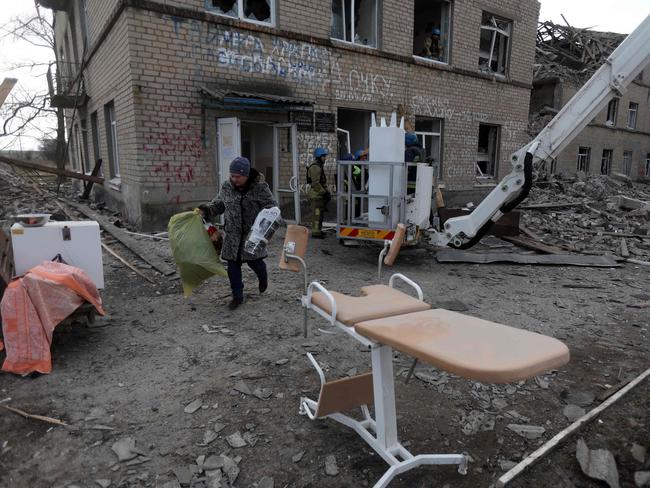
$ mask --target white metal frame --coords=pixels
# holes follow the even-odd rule
[[[297,129],[296,124],[286,123],[288,124],[273,124],[273,163],[274,185],[274,193],[280,204],[280,193],[293,194],[293,201],[295,220],[285,219],[288,222],[301,222],[298,174]],[[283,188],[280,184],[280,129],[288,129],[291,143],[292,171],[292,176],[289,180],[288,184],[288,188]]]
[[[359,434],[362,439],[379,454],[390,467],[372,488],[386,488],[395,476],[423,465],[457,465],[460,474],[467,474],[468,458],[467,454],[428,454],[414,455],[403,446],[398,440],[393,367],[393,351],[391,347],[372,341],[356,332],[355,328],[343,324],[337,320],[337,311],[336,302],[330,292],[318,282],[312,282],[308,287],[306,295],[300,299],[304,308],[313,310],[327,320],[330,325],[344,332],[370,349],[371,353],[374,399],[374,408],[375,418],[373,419],[366,404],[361,406],[362,421],[341,413],[334,413],[323,417],[334,420],[352,429]],[[299,414],[305,415],[312,420],[316,420],[317,402],[307,397],[301,397],[300,402]],[[312,296],[314,288],[323,293],[330,303],[332,313],[329,314],[312,303]],[[420,286],[402,274],[397,273],[390,277],[389,286],[394,287],[395,281],[400,280],[411,286],[416,292],[420,301],[424,298]],[[325,377],[321,367],[312,355],[308,353],[308,358],[318,373],[322,386],[325,382]]]
[[[590,168],[591,147],[585,146],[579,146],[578,150],[577,163],[577,171],[589,172]]]
[[[632,171],[633,151],[631,150],[624,150],[623,153],[622,166],[623,173],[628,176],[630,176]]]
[[[639,104],[635,102],[629,102],[627,122],[627,128],[632,129],[636,129],[638,118]]]
[[[379,4],[378,0],[366,0],[369,1],[374,2],[374,44],[365,44],[355,41],[356,34],[355,23],[355,9],[354,7],[355,3],[363,0],[340,0],[342,7],[342,13],[341,17],[343,38],[332,37],[332,39],[360,46],[376,49],[378,45],[378,38],[379,34],[378,25],[378,16]],[[346,6],[347,2],[351,2],[351,10],[350,35],[351,39],[346,39]]]
[[[236,0],[237,8],[237,16],[227,14],[223,12],[218,12],[215,8],[210,5],[211,4],[210,0],[205,0],[205,9],[212,14],[229,18],[235,18],[250,23],[259,25],[275,27],[276,23],[276,4],[277,0],[268,0],[270,5],[270,21],[261,21],[244,17],[244,0]]]
[[[500,75],[507,75],[509,68],[509,54],[511,42],[511,39],[513,20],[504,18],[491,14],[489,21],[492,25],[482,24],[481,27],[481,31],[492,31],[492,36],[490,50],[488,58],[487,69],[489,72]],[[499,64],[499,60],[497,60],[497,71],[492,70],[491,66],[493,59],[495,48],[499,35],[505,37],[505,47],[500,55],[503,57],[503,72],[498,72]],[[506,30],[500,29],[497,24],[497,20],[508,23],[508,29]]]

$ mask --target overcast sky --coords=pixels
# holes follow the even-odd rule
[[[629,34],[650,12],[650,0],[541,0],[540,20],[549,20],[563,24],[561,13],[572,26]],[[37,60],[45,62],[54,57],[47,49],[35,48],[25,43],[2,38],[0,42],[0,81],[6,77],[19,78],[19,84],[13,89],[43,90],[47,87],[42,72],[12,71],[7,68],[12,64],[27,60]],[[17,15],[30,14],[35,12],[34,4],[28,0],[15,1],[1,0],[2,5],[0,11],[0,25],[4,25]],[[32,137],[26,136],[20,142],[23,148],[36,148],[39,142]],[[0,138],[0,149],[8,143]],[[18,149],[20,145],[14,141],[13,148]]]

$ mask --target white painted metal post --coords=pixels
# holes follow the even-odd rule
[[[375,416],[377,431],[377,439],[380,445],[385,449],[390,450],[398,445],[396,414],[392,357],[392,347],[381,345],[376,345],[371,351],[374,393],[374,400]]]

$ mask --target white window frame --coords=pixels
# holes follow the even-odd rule
[[[115,109],[114,105],[110,105],[108,109],[110,128],[110,139],[111,137],[110,143],[112,144],[113,158],[113,175],[112,175],[114,179],[121,179],[120,167],[119,152],[119,148],[117,132],[117,124],[115,114]]]
[[[482,70],[496,75],[505,76],[509,73],[510,59],[511,39],[513,23],[511,19],[504,18],[493,14],[487,14],[490,15],[490,19],[494,25],[489,25],[481,24],[481,34],[483,30],[492,31],[492,37],[490,51],[487,66],[487,70],[483,69]],[[500,73],[491,69],[491,64],[493,59],[495,47],[497,40],[497,35],[501,35],[506,37],[507,43],[504,55],[504,66],[503,73]],[[506,31],[498,28],[496,24],[497,17],[500,21],[508,23],[508,30]],[[479,60],[481,59],[479,51]]]
[[[362,0],[340,0],[343,6],[342,13],[343,39],[332,36],[332,25],[330,25],[330,38],[337,41],[373,49],[377,49],[379,42],[378,18],[379,16],[379,0],[367,0],[375,3],[374,33],[375,33],[374,45],[361,43],[354,40],[356,36],[355,27],[355,12],[354,3]],[[346,10],[345,6],[346,2],[353,2],[351,10],[351,15],[350,32],[351,40],[345,39],[346,35]],[[333,2],[337,0],[330,0]]]
[[[576,171],[583,171],[588,174],[590,167],[590,159],[591,147],[584,146],[580,146],[578,149],[577,163],[577,167]]]
[[[443,28],[444,23],[441,18],[441,33],[440,37],[442,42],[443,37],[446,36],[446,44],[443,43],[443,60],[437,60],[424,57],[413,53],[414,58],[427,62],[447,65],[450,61],[450,51],[452,43],[451,34],[451,28],[453,20],[453,4],[452,0],[440,0],[440,3],[447,3],[448,14],[447,25]],[[413,46],[413,51],[415,50],[415,46]],[[413,42],[415,42],[414,38]]]
[[[623,168],[622,166],[623,173],[627,176],[631,176],[632,168],[633,151],[629,150],[625,150],[624,152],[623,150]]]
[[[628,114],[627,127],[630,129],[636,129],[637,122],[638,116],[639,104],[635,102],[629,102]]]
[[[476,179],[478,183],[492,183],[498,176],[498,169],[500,150],[500,144],[501,126],[493,124],[479,124],[479,135],[480,133],[481,126],[489,127],[494,129],[495,137],[493,151],[494,151],[493,160],[491,160],[490,147],[488,145],[488,153],[480,153],[477,149],[475,166],[476,174]],[[483,173],[479,165],[479,161],[487,161],[491,163],[491,172]]]
[[[244,16],[244,0],[236,0],[238,17],[234,17],[221,12],[217,12],[212,5],[212,0],[205,0],[204,7],[211,14],[226,18],[235,19],[246,22],[259,25],[274,27],[276,26],[276,4],[277,0],[268,0],[270,5],[270,21],[260,21],[253,19],[249,19]]]
[[[618,113],[618,109],[619,99],[614,97],[608,104],[606,118],[606,125],[610,126],[615,127]]]
[[[610,175],[611,173],[613,157],[613,150],[605,148],[603,151],[601,159],[601,174],[606,175]],[[608,170],[603,173],[603,165]]]
[[[434,120],[440,120],[440,132],[420,131],[415,131],[415,133],[426,154],[427,153],[426,140],[426,136],[431,136],[433,140],[436,136],[439,140],[439,149],[437,161],[438,168],[436,177],[439,179],[442,179],[442,136],[444,120],[439,118]]]

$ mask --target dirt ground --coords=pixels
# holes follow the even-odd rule
[[[112,246],[157,281],[152,286],[105,252],[106,289],[102,293],[108,315],[89,325],[57,328],[52,345],[53,373],[23,378],[4,373],[0,375],[0,404],[64,420],[68,427],[54,426],[0,409],[0,487],[66,487],[121,486],[125,487],[228,486],[227,478],[211,486],[198,465],[212,455],[226,455],[235,487],[370,487],[381,477],[387,466],[356,434],[331,420],[313,421],[297,414],[300,396],[318,397],[319,379],[304,355],[313,352],[330,379],[369,370],[369,354],[345,336],[319,332],[324,320],[312,316],[310,337],[302,337],[301,276],[279,270],[277,263],[283,232],[271,244],[269,291],[260,296],[252,272],[246,268],[247,302],[233,313],[226,308],[229,292],[227,280],[216,278],[201,286],[190,299],[183,299],[178,278],[161,276],[116,243]],[[626,264],[619,268],[541,267],[509,265],[437,264],[430,249],[403,250],[394,269],[384,271],[384,283],[392,271],[403,273],[420,283],[428,303],[559,338],[571,349],[571,361],[560,370],[516,385],[490,385],[465,380],[419,364],[418,377],[403,383],[411,358],[398,354],[395,360],[399,438],[415,454],[468,452],[471,457],[468,475],[462,476],[452,467],[421,467],[391,482],[391,488],[457,487],[487,487],[513,465],[569,424],[562,410],[578,396],[586,411],[596,406],[606,389],[629,381],[647,368],[650,351],[648,309],[635,306],[650,299],[650,275],[647,267]],[[587,427],[551,456],[558,469],[547,469],[548,460],[523,475],[517,486],[598,486],[581,473],[574,454],[576,437],[583,437],[590,448],[609,448],[617,459],[622,487],[633,487],[633,472],[650,469],[632,458],[629,451],[633,441],[650,449],[649,391],[647,381],[604,413],[601,422]],[[361,285],[376,283],[377,247],[343,247],[331,236],[321,241],[311,241],[308,254],[309,276],[341,292],[356,293]],[[140,456],[120,463],[110,447],[123,438],[133,438]],[[544,427],[543,436],[528,441],[507,428],[507,424],[526,424]],[[170,259],[167,242],[151,242],[150,251]],[[239,432],[245,447],[231,448],[226,438]],[[201,407],[192,414],[184,408],[199,398]],[[327,471],[325,467],[328,456],[335,456],[336,468]]]

